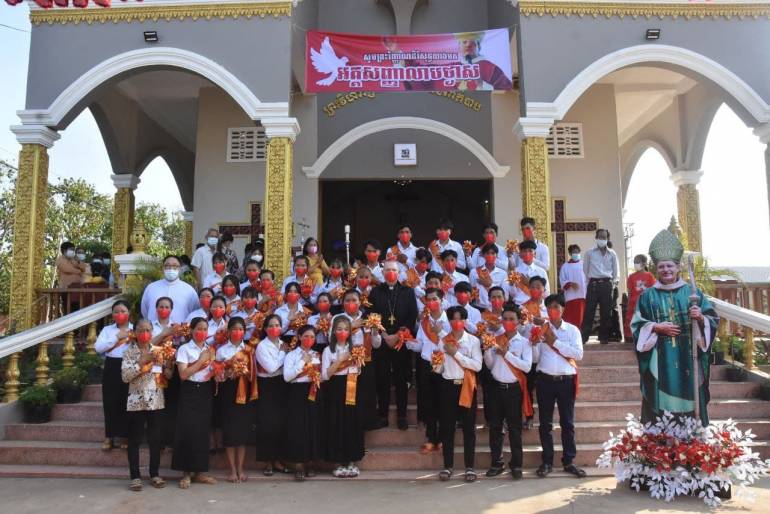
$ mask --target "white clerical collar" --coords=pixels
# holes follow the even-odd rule
[[[683,279],[679,278],[678,280],[671,284],[664,284],[657,280],[653,286],[656,289],[667,291],[672,291],[688,285]]]

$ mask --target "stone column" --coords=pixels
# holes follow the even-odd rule
[[[295,118],[271,118],[262,120],[268,139],[265,185],[265,199],[264,203],[265,221],[265,260],[267,268],[274,272],[277,284],[290,274],[291,246],[293,235],[292,205],[293,199],[293,170],[292,166],[293,150],[293,143],[299,131],[299,126]]]
[[[40,125],[23,125],[11,127],[22,147],[19,156],[14,219],[10,300],[10,317],[11,325],[17,332],[34,326],[38,321],[37,290],[43,286],[43,271],[45,222],[47,205],[48,167],[48,150],[60,136],[57,132]]]
[[[193,211],[183,211],[182,215],[184,222],[185,231],[184,248],[185,254],[192,258],[193,254]]]
[[[140,178],[130,173],[124,174],[113,174],[111,177],[116,188],[116,192],[114,198],[113,217],[112,238],[112,256],[125,254],[128,246],[130,245],[130,237],[133,229],[135,201],[134,192],[140,182]],[[113,276],[117,277],[119,272],[117,263],[113,257],[111,265]]]
[[[766,182],[767,188],[768,204],[770,207],[770,123],[766,123],[754,129],[754,134],[759,138],[761,143],[765,145]]]
[[[699,196],[697,186],[703,173],[701,170],[679,170],[671,174],[671,180],[677,188],[677,197],[678,219],[683,234],[685,238],[686,248],[691,251],[702,252],[702,243],[700,213]]]
[[[556,259],[551,231],[552,215],[548,153],[546,138],[553,123],[553,119],[537,118],[520,118],[513,130],[521,140],[522,211],[523,215],[534,218],[536,222],[538,238],[549,246],[552,265],[548,271],[550,288],[555,291],[555,265]]]

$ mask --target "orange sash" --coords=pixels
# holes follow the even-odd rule
[[[363,337],[364,357],[365,362],[372,362],[372,350],[371,331],[364,331]]]
[[[248,401],[258,400],[258,390],[255,359],[255,351],[259,340],[250,340],[245,347],[238,352],[243,355],[246,360],[248,368],[247,375],[243,375],[238,378],[238,382],[236,394],[236,404],[245,404],[247,400],[247,389],[248,391]]]
[[[320,364],[314,365],[310,363],[306,363],[302,371],[298,374],[296,378],[307,376],[310,378],[310,387],[307,399],[312,402],[316,402],[317,392],[321,384]]]
[[[428,338],[432,343],[437,344],[439,340],[438,334],[434,331],[432,326],[430,322],[430,315],[426,308],[425,312],[426,314],[421,321],[421,327]]]
[[[477,387],[476,380],[476,373],[472,370],[465,368],[454,355],[451,355],[452,359],[462,368],[464,373],[463,382],[458,403],[461,407],[470,408],[473,401],[473,395]],[[449,334],[444,339],[444,343],[448,342],[458,344],[458,342]]]
[[[503,360],[509,369],[516,378],[522,393],[522,412],[526,418],[534,415],[533,406],[528,391],[527,376],[524,372],[512,364],[503,357]],[[506,339],[505,334],[496,337],[498,341]]]

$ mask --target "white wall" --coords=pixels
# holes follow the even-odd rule
[[[491,93],[491,101],[493,132],[493,154],[496,160],[502,165],[507,165],[511,167],[506,177],[493,179],[494,204],[494,219],[499,227],[499,239],[503,240],[512,239],[520,239],[519,222],[522,216],[520,142],[512,130],[519,118],[519,99],[517,90],[503,93]]]
[[[291,107],[291,115],[297,119],[300,126],[300,132],[294,144],[293,167],[293,204],[294,232],[293,245],[298,246],[302,244],[300,240],[303,232],[302,227],[296,226],[298,222],[309,226],[305,231],[306,236],[320,237],[320,230],[318,212],[318,195],[319,183],[317,179],[308,179],[302,170],[302,166],[310,166],[316,161],[317,151],[316,95],[297,95],[293,97]]]

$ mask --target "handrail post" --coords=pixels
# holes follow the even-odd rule
[[[49,377],[49,371],[48,342],[43,342],[38,346],[37,367],[35,368],[36,376],[36,385],[46,385]]]
[[[744,326],[745,341],[744,348],[744,364],[746,369],[749,370],[755,369],[754,360],[754,332],[753,328],[747,327]]]
[[[5,376],[6,379],[5,384],[5,391],[4,402],[8,403],[17,400],[19,396],[20,379],[19,361],[22,353],[18,352],[10,355],[8,365]]]
[[[97,326],[96,322],[91,322],[89,325],[86,339],[87,345],[87,353],[92,355],[96,355],[95,347],[95,343],[97,339]]]
[[[68,368],[74,366],[75,355],[74,332],[67,332],[64,337],[64,341],[63,352],[62,358],[63,368]]]

